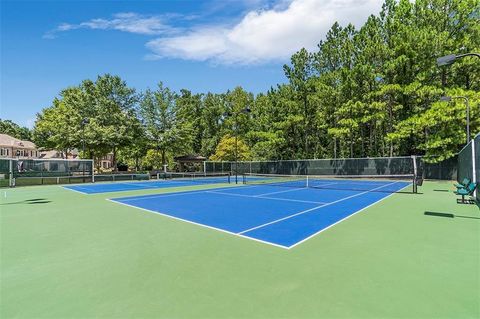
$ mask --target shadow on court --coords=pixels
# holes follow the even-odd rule
[[[480,217],[465,216],[461,215],[456,215],[451,213],[433,212],[429,211],[425,211],[424,214],[424,215],[437,217],[452,218],[460,218],[473,219],[480,220]]]
[[[32,199],[20,201],[8,203],[4,203],[0,204],[1,205],[10,205],[23,204],[27,204],[31,205],[36,204],[47,204],[51,202],[50,200],[43,198],[34,198],[36,199]]]

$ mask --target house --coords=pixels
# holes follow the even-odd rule
[[[203,171],[203,162],[207,160],[206,157],[201,156],[196,154],[187,154],[189,155],[179,156],[174,158],[175,161],[178,165],[178,169],[180,172],[191,171]]]
[[[21,140],[6,134],[0,134],[0,158],[11,158],[28,159],[32,159],[39,158],[40,153],[34,143],[29,141],[23,141]]]
[[[108,153],[108,154],[99,159],[101,169],[108,170],[113,168],[113,153]]]
[[[71,159],[80,159],[80,155],[78,149],[73,149],[67,153],[67,157],[65,157],[65,152],[54,150],[42,151],[40,155],[40,159],[62,159],[66,158]],[[113,169],[113,153],[109,153],[102,157],[95,159],[95,162],[100,164],[98,166],[103,170],[107,170]]]

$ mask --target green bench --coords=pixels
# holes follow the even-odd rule
[[[458,184],[456,183],[453,185],[458,189],[456,190],[460,189],[463,189],[467,187],[471,182],[472,181],[468,178],[464,178],[462,182]]]
[[[457,203],[466,204],[474,203],[473,201],[469,200],[465,200],[465,196],[472,196],[474,193],[476,189],[478,184],[476,183],[471,182],[463,188],[457,188],[457,190],[453,192],[457,195],[459,195],[463,197],[461,199],[457,199]]]

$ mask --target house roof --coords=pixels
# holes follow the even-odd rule
[[[44,150],[46,151],[42,151],[39,158],[46,159],[63,158],[64,154],[63,152],[56,150]],[[75,148],[68,153],[68,157],[69,159],[78,157],[78,152]]]
[[[34,143],[29,141],[25,141],[18,139],[6,134],[0,134],[0,146],[7,147],[23,148],[28,149],[36,149],[36,145]]]
[[[55,150],[49,150],[47,151],[42,151],[40,155],[40,158],[50,159],[55,158],[61,158],[61,154],[59,154],[59,152]]]

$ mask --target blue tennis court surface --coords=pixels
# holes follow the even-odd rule
[[[199,185],[203,183],[228,183],[227,177],[209,177],[207,178],[196,178],[193,180],[186,179],[172,180],[163,180],[141,181],[133,181],[104,183],[79,184],[75,185],[63,186],[64,188],[86,194],[92,194],[127,191],[152,189],[174,187],[179,187]]]
[[[148,211],[243,237],[286,248],[291,248],[329,227],[390,195],[392,191],[400,191],[411,183],[397,181],[395,182],[384,182],[383,185],[373,184],[370,190],[364,191],[333,189],[300,188],[269,185],[257,185],[164,194],[139,196],[111,199],[112,201]],[[381,191],[388,188],[387,192]]]

